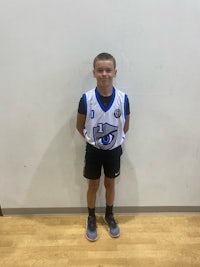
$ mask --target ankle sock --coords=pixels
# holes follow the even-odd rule
[[[95,208],[90,209],[92,208],[88,208],[88,212],[89,216],[95,216]]]
[[[106,217],[110,215],[111,214],[113,214],[113,206],[107,206],[109,205],[106,206],[105,217]]]

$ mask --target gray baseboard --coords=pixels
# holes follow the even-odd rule
[[[2,212],[4,216],[12,216],[17,215],[21,216],[30,215],[59,215],[80,214],[87,214],[87,208],[85,207],[54,207],[50,208],[48,207],[46,208],[2,208]],[[124,214],[145,213],[200,213],[200,206],[127,206],[123,207],[115,207],[114,210],[115,213]],[[105,209],[104,207],[97,207],[96,210],[97,213],[104,213]]]

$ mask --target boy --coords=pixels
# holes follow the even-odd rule
[[[102,53],[95,57],[93,64],[93,74],[97,82],[97,87],[83,94],[82,98],[80,99],[77,117],[77,122],[76,127],[79,132],[86,140],[86,148],[84,172],[84,177],[88,179],[87,201],[89,214],[86,223],[86,236],[88,240],[93,241],[97,240],[98,236],[96,228],[96,221],[95,210],[96,194],[100,183],[101,169],[103,165],[105,177],[104,178],[104,184],[106,192],[106,208],[104,220],[108,227],[111,237],[118,237],[120,234],[120,229],[113,216],[113,209],[115,190],[115,179],[120,173],[120,158],[122,154],[122,150],[121,145],[125,139],[125,135],[129,127],[129,115],[130,117],[129,103],[127,95],[113,87],[113,79],[115,78],[117,71],[115,58],[111,55],[107,53]]]

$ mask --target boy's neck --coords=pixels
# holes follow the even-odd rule
[[[106,97],[107,96],[111,96],[113,92],[113,86],[111,87],[107,87],[109,88],[105,87],[107,88],[97,86],[97,90],[99,94]]]

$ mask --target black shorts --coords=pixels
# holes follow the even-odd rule
[[[83,174],[85,178],[92,179],[99,179],[101,175],[101,171],[103,166],[105,176],[109,178],[116,178],[120,173],[120,158],[122,154],[122,150],[121,146],[118,147],[112,150],[103,150],[96,148],[93,146],[87,143],[86,146],[85,161],[84,172]]]

